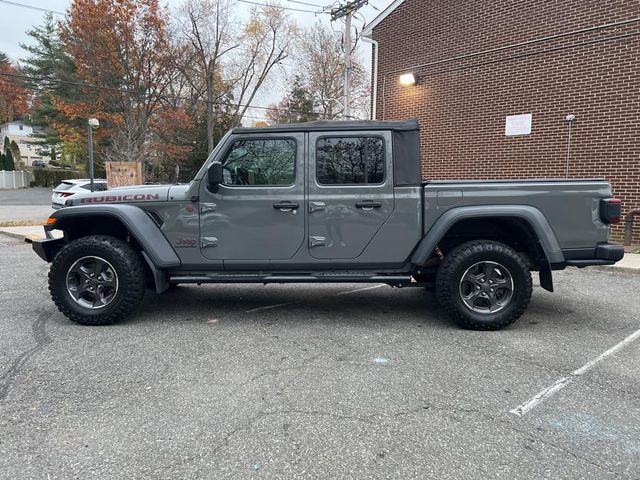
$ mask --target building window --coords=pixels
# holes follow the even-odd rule
[[[295,180],[296,140],[291,139],[252,139],[250,140],[238,140],[234,142],[223,163],[224,184],[235,186],[285,186],[292,185]]]
[[[384,180],[384,165],[385,161],[384,142],[381,137],[366,137],[326,137],[318,139],[316,147],[316,175],[318,183],[326,185],[381,184]]]

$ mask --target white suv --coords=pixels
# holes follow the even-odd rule
[[[73,179],[71,180],[65,180],[56,187],[54,188],[52,196],[52,207],[55,209],[59,209],[63,207],[67,199],[78,193],[90,191],[90,179]],[[94,179],[94,191],[107,191],[107,181],[103,179]]]

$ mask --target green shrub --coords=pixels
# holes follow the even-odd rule
[[[6,170],[5,169],[5,156],[4,154],[0,152],[0,171]]]
[[[55,187],[64,180],[83,178],[81,172],[76,172],[65,170],[58,170],[43,168],[33,169],[34,180],[33,182],[35,186],[44,187]]]

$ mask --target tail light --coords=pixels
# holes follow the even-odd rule
[[[73,195],[73,193],[71,192],[61,192],[60,195],[62,197],[68,197]]]
[[[616,224],[620,223],[621,215],[621,199],[602,199],[600,202],[600,216],[603,221],[608,224]]]

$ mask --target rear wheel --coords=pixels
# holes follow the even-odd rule
[[[49,275],[49,287],[53,301],[61,312],[73,321],[85,325],[105,325],[114,323],[128,315],[142,300],[145,288],[145,271],[139,255],[127,242],[110,236],[88,236],[70,242],[57,254],[52,263]]]
[[[532,284],[530,270],[521,256],[508,246],[494,241],[473,241],[458,246],[445,257],[438,272],[436,280],[436,292],[441,305],[454,319],[463,328],[479,330],[498,330],[515,322],[524,312],[529,304],[532,292]]]

